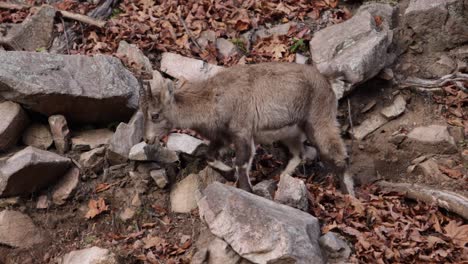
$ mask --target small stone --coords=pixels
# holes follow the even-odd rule
[[[112,164],[120,164],[126,162],[129,158],[129,153],[132,147],[143,139],[143,131],[144,127],[143,120],[143,115],[141,111],[137,111],[132,117],[128,124],[120,123],[110,141],[109,146],[107,150],[107,157],[108,161]]]
[[[127,42],[123,40],[119,42],[117,53],[127,58],[128,62],[135,65],[138,69],[142,69],[145,73],[150,74],[152,73],[152,65],[150,61],[136,45],[127,43]]]
[[[254,186],[253,187],[253,191],[255,194],[270,200],[273,200],[274,192],[276,191],[277,185],[275,181],[273,180],[265,180],[258,183]]]
[[[97,173],[101,172],[104,168],[105,160],[106,147],[101,147],[85,152],[80,155],[79,162],[83,167]]]
[[[422,173],[423,176],[424,174],[425,179],[437,182],[441,182],[440,183],[449,181],[450,179],[449,177],[444,175],[439,169],[439,167],[437,163],[434,159],[428,159],[428,160],[417,165],[415,171],[417,173]]]
[[[12,147],[16,144],[22,133],[29,123],[29,119],[26,113],[19,104],[10,101],[0,102],[0,151],[5,151]]]
[[[398,133],[396,134],[391,136],[389,140],[389,142],[395,144],[393,145],[398,145],[402,143],[407,136],[405,135],[407,134],[402,133]]]
[[[468,168],[468,149],[466,149],[462,151],[461,154],[462,159],[464,167],[467,168]]]
[[[48,208],[50,203],[49,202],[47,195],[42,195],[38,197],[36,207],[38,209],[46,209]]]
[[[362,140],[368,135],[379,128],[380,127],[388,122],[388,120],[383,116],[379,113],[375,113],[370,117],[362,122],[359,126],[353,128],[352,130],[352,134],[354,138],[358,140]]]
[[[339,237],[339,235],[333,232],[329,232],[324,235],[320,237],[319,242],[320,246],[324,249],[325,252],[328,257],[329,263],[346,263],[351,254],[351,249],[347,243],[343,239]]]
[[[11,210],[4,210],[0,212],[0,244],[23,249],[30,248],[41,243],[45,242],[47,238],[44,232],[37,227],[35,225],[30,217],[20,212]]]
[[[168,184],[169,182],[165,169],[159,169],[157,170],[152,170],[150,173],[150,175],[153,179],[158,187],[161,189],[165,188]]]
[[[114,254],[107,249],[105,249],[94,246],[92,247],[80,250],[76,250],[66,254],[59,263],[62,264],[116,264],[120,263],[117,259]]]
[[[461,142],[465,140],[465,136],[464,129],[463,127],[455,126],[449,126],[448,129],[450,135],[454,138],[455,142],[456,143],[457,143]]]
[[[428,125],[430,126],[417,127],[415,128],[407,134],[407,139],[403,142],[405,148],[410,149],[418,153],[450,154],[457,152],[457,149],[454,138],[449,134],[447,126],[435,125]]]
[[[88,130],[74,133],[71,140],[72,144],[72,150],[87,151],[108,144],[114,133],[108,129],[97,129],[95,130]]]
[[[121,220],[126,221],[127,221],[133,218],[135,214],[136,213],[134,209],[132,208],[127,207],[127,208],[123,209],[125,210],[121,212],[119,216]]]
[[[362,114],[367,112],[371,110],[376,104],[376,101],[374,100],[372,100],[364,106],[361,110],[360,113],[362,113]]]
[[[161,63],[161,71],[175,78],[180,79],[184,79],[188,81],[195,81],[204,80],[208,78],[213,76],[220,71],[223,70],[223,67],[207,63],[201,60],[198,60],[191,58],[184,57],[178,54],[166,52],[162,54]]]
[[[187,235],[182,235],[182,238],[181,236],[179,244],[182,245],[188,241],[192,240],[191,239],[191,236]]]
[[[211,30],[206,30],[201,32],[200,36],[197,40],[197,42],[202,48],[206,48],[210,42],[213,43],[217,42],[216,41],[216,32],[215,32]]]
[[[137,192],[132,199],[131,204],[132,206],[137,207],[141,206],[142,204],[140,197],[140,196]]]
[[[202,145],[203,141],[201,140],[186,134],[176,133],[171,133],[168,138],[167,144],[166,144],[168,149],[173,151],[185,153],[190,155],[194,154],[198,147]]]
[[[297,25],[297,23],[293,22],[289,22],[284,24],[280,24],[271,28],[267,29],[263,27],[256,31],[255,32],[253,37],[254,39],[258,38],[262,39],[274,36],[282,36],[287,35],[291,27]]]
[[[281,175],[277,190],[274,199],[276,201],[299,209],[304,211],[308,211],[308,192],[306,187],[303,181],[295,178],[289,175]]]
[[[67,122],[64,116],[62,115],[53,115],[48,118],[48,120],[53,139],[56,148],[58,152],[62,154],[68,152],[71,146],[71,136],[70,131],[68,127]]]
[[[295,63],[302,64],[307,64],[307,63],[309,59],[309,58],[299,53],[296,53],[295,62]]]
[[[0,197],[20,195],[39,191],[41,189],[49,185],[60,177],[64,175],[71,165],[71,160],[51,152],[45,151],[32,147],[28,147],[16,153],[4,162],[0,163]]]
[[[394,74],[391,68],[386,68],[382,70],[378,76],[380,78],[384,80],[389,81],[393,79],[394,79]]]
[[[394,100],[391,106],[386,107],[381,110],[381,114],[387,118],[388,119],[393,119],[404,113],[404,112],[406,108],[406,101],[402,95],[397,95]]]
[[[228,58],[237,55],[239,52],[239,50],[236,45],[235,45],[230,41],[226,39],[222,38],[218,38],[216,41],[216,47],[218,51],[221,56],[221,58]]]
[[[80,171],[77,167],[73,167],[69,169],[69,170],[58,182],[54,187],[54,188],[52,192],[52,200],[55,204],[60,205],[64,204],[66,200],[67,200],[77,187],[79,182],[80,176]]]
[[[42,124],[36,123],[31,125],[30,125],[25,131],[22,139],[24,144],[26,145],[35,147],[41,149],[46,150],[52,145],[53,141],[52,135],[48,127]]]
[[[202,195],[202,191],[211,183],[217,181],[221,181],[222,177],[215,171],[209,167],[206,168],[197,174],[191,174],[186,177],[172,187],[170,194],[171,211],[178,213],[188,213],[192,210],[197,208],[197,203]]]

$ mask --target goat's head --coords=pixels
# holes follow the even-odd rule
[[[173,101],[173,86],[172,82],[162,83],[157,87],[158,91],[152,91],[151,86],[147,81],[140,81],[140,101],[139,105],[144,117],[144,139],[146,143],[151,144],[157,142],[171,130],[171,123],[166,119],[169,104]]]

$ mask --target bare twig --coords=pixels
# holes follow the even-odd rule
[[[350,101],[348,97],[347,101],[348,111],[348,118],[350,126],[351,131],[354,131],[352,118],[351,107]],[[351,162],[352,152],[354,144],[354,137],[351,137],[351,150],[349,156],[349,162]]]
[[[184,29],[191,40],[197,48],[201,51],[203,50],[195,39],[191,32],[187,26],[184,20],[181,15],[180,9],[179,7],[177,11],[178,17],[179,19],[182,24]]]
[[[431,80],[412,77],[407,78],[401,85],[404,88],[416,89],[418,91],[427,91],[425,92],[441,91],[441,87],[442,87],[448,84],[452,84],[464,92],[468,93],[468,89],[463,82],[468,82],[468,74],[457,72],[452,74],[446,75],[436,80]]]
[[[0,9],[4,9],[17,10],[26,9],[30,8],[30,6],[21,4],[17,4],[5,2],[0,2]]]
[[[463,218],[468,219],[468,198],[453,192],[441,190],[434,189],[420,185],[415,184],[401,183],[394,183],[386,181],[382,181],[377,183],[380,187],[388,190],[395,191],[403,193],[406,197],[424,202],[430,204],[434,203],[438,206],[444,208],[449,211],[456,213],[463,217]]]
[[[59,12],[63,15],[61,16],[71,19],[88,24],[101,28],[102,28],[106,25],[106,21],[98,20],[88,16],[60,10]]]
[[[62,16],[60,16],[60,19],[62,23],[65,37],[66,41],[67,54],[70,54],[69,43],[68,35],[66,31],[66,26]]]

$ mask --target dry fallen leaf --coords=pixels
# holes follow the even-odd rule
[[[462,225],[455,220],[451,220],[444,228],[445,231],[447,236],[451,238],[453,242],[461,247],[465,247],[465,246],[468,242],[468,224],[466,225]]]
[[[147,249],[160,246],[161,245],[164,243],[164,239],[161,238],[157,236],[152,236],[148,235],[147,237],[142,240],[145,245],[144,248]]]
[[[451,178],[455,179],[459,179],[463,177],[463,173],[461,171],[454,169],[452,169],[442,165],[439,165],[439,170],[443,173],[450,177]]]
[[[110,184],[106,183],[101,183],[97,185],[95,189],[96,194],[97,193],[102,192],[109,189],[111,186]]]
[[[91,219],[100,214],[103,212],[108,210],[108,206],[106,205],[104,200],[103,198],[99,198],[98,200],[91,199],[88,204],[88,207],[89,209],[84,218]]]

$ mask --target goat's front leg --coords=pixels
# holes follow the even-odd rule
[[[226,180],[231,181],[235,181],[237,180],[234,169],[226,164],[220,160],[220,150],[225,144],[223,140],[219,139],[216,139],[211,141],[207,151],[207,161],[208,165],[221,174]]]
[[[235,168],[237,176],[237,184],[236,182],[237,187],[249,192],[253,192],[253,191],[249,176],[249,173],[251,166],[255,153],[255,147],[254,142],[252,137],[246,137],[244,138],[236,138],[234,143],[235,145],[236,159],[235,164]]]

